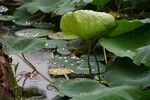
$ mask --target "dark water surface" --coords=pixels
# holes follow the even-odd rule
[[[53,80],[49,77],[48,72],[48,67],[50,67],[49,61],[50,55],[50,50],[46,49],[45,49],[32,53],[28,54],[24,54],[29,61],[36,67],[39,71],[40,72],[51,80]],[[27,88],[31,88],[36,87],[46,95],[46,98],[45,96],[43,97],[35,97],[28,99],[25,100],[52,100],[50,99],[57,95],[57,93],[49,90],[47,88],[48,82],[42,78],[42,77],[38,75],[38,76],[35,77],[30,79],[29,77],[26,82],[24,87]],[[27,65],[16,55],[11,55],[11,56],[13,60],[12,64],[17,64],[19,61],[19,66],[17,71],[17,75],[18,74],[23,71],[32,72],[33,70]],[[24,79],[23,79],[17,83],[20,84],[18,85],[22,86],[23,82]]]

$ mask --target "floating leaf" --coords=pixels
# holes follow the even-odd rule
[[[46,29],[54,27],[54,24],[43,22],[40,22],[32,24],[34,27],[41,28],[46,28]]]
[[[70,11],[74,11],[75,9],[75,5],[70,1],[72,0],[66,0],[62,3],[64,4],[59,5],[57,9],[56,8],[56,13],[59,15],[63,15],[65,13]]]
[[[8,8],[4,6],[0,6],[0,13],[5,12],[9,11],[8,10]]]
[[[13,16],[9,15],[4,15],[0,14],[0,20],[3,21],[11,21],[15,18]]]
[[[131,86],[118,86],[120,87],[108,88],[107,88],[97,91],[97,93],[92,93],[88,95],[85,95],[84,97],[84,95],[76,97],[70,100],[87,100],[88,97],[88,100],[139,100],[141,96],[141,92],[142,94],[141,90],[138,89]]]
[[[45,48],[57,48],[55,47],[59,48],[63,48],[67,46],[68,45],[68,41],[60,40],[46,40]]]
[[[43,16],[39,16],[31,17],[33,15],[29,13],[26,8],[27,5],[23,5],[23,6],[16,8],[16,9],[13,15],[15,18],[14,22],[19,25],[28,26],[32,25],[34,23],[40,18]]]
[[[50,75],[55,75],[53,76],[61,75],[70,74],[72,73],[68,70],[64,68],[49,68],[48,71]]]
[[[48,34],[52,34],[53,32],[50,30],[42,29],[38,29],[34,28],[32,29],[28,29],[20,30],[16,32],[15,33],[16,36],[26,38],[39,37],[48,36]]]
[[[61,19],[60,26],[62,30],[65,34],[72,35],[72,34],[80,37],[86,40],[89,39],[90,39],[101,36],[106,36],[114,29],[116,25],[114,17],[112,15],[102,12],[97,12],[90,10],[80,10],[73,12],[69,12],[64,15]]]
[[[137,66],[134,64],[133,64],[131,59],[123,58],[121,59],[117,59],[115,63],[112,65],[107,67],[107,71],[104,75],[104,78],[108,84],[112,87],[117,86],[127,85],[131,85],[133,87],[138,87],[143,89],[149,86],[150,86],[150,68],[146,67],[142,65],[143,66]]]
[[[57,54],[58,53],[62,55],[68,55],[72,53],[67,49],[63,48],[58,48],[57,50]]]
[[[65,40],[69,40],[79,38],[76,36],[69,36],[62,33],[64,32],[56,32],[58,33],[50,34],[47,36],[52,39],[58,39],[56,40],[60,39]]]
[[[88,100],[139,100],[141,96],[141,90],[138,89],[134,87],[130,86],[120,86],[112,88],[110,88],[106,87],[99,83],[93,80],[69,80],[62,82],[59,86],[60,93],[67,96],[72,97],[72,99],[70,100],[87,100],[88,97]]]
[[[72,72],[76,74],[89,74],[89,70],[88,66],[87,57],[85,54],[84,56],[82,56],[79,58],[75,56],[71,56],[59,57],[55,57],[50,59],[50,63],[55,64],[59,66],[59,65],[63,66],[68,69]],[[91,66],[92,72],[92,73],[96,73],[98,72],[97,70],[97,66],[94,56],[91,56],[91,63],[90,61],[92,68]],[[104,72],[105,70],[105,68],[103,64],[99,63],[100,67],[100,72]],[[98,59],[101,60],[102,58],[101,59],[100,55]]]
[[[92,94],[96,92],[105,88],[106,88],[105,86],[93,80],[80,80],[76,79],[78,80],[70,80],[64,81],[59,85],[59,89],[60,93],[64,94],[65,95],[70,97],[74,97],[83,95],[87,95]]]
[[[24,53],[28,53],[36,51],[41,49],[45,47],[45,39],[40,39],[36,38],[32,39],[34,38],[24,38],[26,39],[22,38],[17,38],[13,37],[15,38],[0,38],[0,42],[4,45],[8,46],[7,47],[5,51],[5,53],[9,54]]]
[[[68,7],[70,6],[72,1],[70,0],[68,0],[69,4],[67,2],[68,5],[66,5],[67,10],[63,8],[65,7],[62,5],[64,5],[64,1],[67,1],[65,0],[44,0],[44,3],[43,0],[32,0],[32,2],[28,3],[27,7],[27,11],[28,11],[32,14],[40,10],[41,11],[45,13],[49,13],[49,12],[58,10],[60,14],[61,13],[62,14],[70,9],[71,9],[73,8],[71,7],[72,8]],[[62,6],[62,10],[61,8]]]
[[[118,20],[116,21],[117,25],[117,26],[112,32],[110,35],[111,36],[115,36],[127,33],[128,32],[132,31],[139,28],[140,27],[146,24],[150,23],[150,18],[145,18],[147,19],[139,20],[134,20],[130,21],[126,20]]]

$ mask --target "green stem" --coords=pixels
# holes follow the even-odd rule
[[[103,48],[104,58],[106,65],[108,61],[107,59],[107,56],[105,48]]]
[[[94,54],[97,65],[98,75],[99,83],[101,80],[100,73],[101,75],[100,70],[100,69],[99,65],[98,60],[95,53],[95,48],[94,50]]]
[[[116,19],[118,16],[119,14],[120,16],[120,10],[122,1],[121,0],[117,1],[119,0],[115,0],[116,5],[118,9],[117,10]]]
[[[46,77],[36,69],[36,67],[25,58],[24,54],[22,54],[22,57],[18,55],[27,65],[35,71],[41,76],[48,82],[49,82],[50,85],[54,87],[58,90],[59,90],[57,86]]]
[[[88,53],[88,62],[89,72],[91,76],[92,74],[90,62],[90,54],[91,48],[92,40],[89,40],[89,44]]]
[[[67,74],[64,74],[65,77],[68,81],[69,79],[69,78]]]

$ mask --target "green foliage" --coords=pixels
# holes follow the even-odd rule
[[[63,4],[64,6],[63,2],[64,3],[65,0],[43,0],[45,1],[41,0],[33,0],[32,2],[28,3],[26,7],[27,8],[27,12],[28,11],[32,14],[38,11],[39,10],[43,12],[48,13],[55,10]],[[69,0],[70,2],[71,4],[71,1]]]
[[[150,68],[143,66],[145,65],[138,66],[132,63],[132,60],[128,58],[129,59],[125,58],[119,58],[110,66],[108,66],[107,71],[104,75],[104,79],[105,79],[109,86],[113,87],[117,86],[130,85],[133,87],[137,87],[143,89],[144,89],[148,86],[150,86],[150,78],[149,80],[150,74]]]
[[[91,10],[79,10],[75,12],[69,12],[64,15],[61,19],[60,26],[62,30],[65,34],[71,35],[73,35],[71,34],[76,35],[86,40],[96,38],[94,37],[106,36],[114,29],[116,25],[114,17],[112,15],[102,12],[95,12]]]
[[[128,32],[132,31],[139,28],[140,27],[141,27],[146,24],[150,23],[150,18],[145,18],[147,19],[139,20],[129,20],[131,21],[126,20],[122,19],[124,20],[116,20],[117,26],[115,29],[115,31],[114,29],[110,35],[111,36],[115,36],[127,33]]]
[[[84,55],[79,58],[74,56],[60,57],[55,57],[50,59],[50,63],[53,64],[57,64],[54,66],[59,66],[59,65],[63,66],[72,72],[76,74],[89,74],[88,64],[87,59],[87,55]],[[94,56],[91,56],[91,60],[90,62],[92,66],[92,72],[93,74],[97,73],[97,69],[96,65],[97,66]],[[100,71],[101,73],[105,71],[105,66],[99,62],[100,67]],[[98,59],[101,60],[104,58],[100,56],[99,57],[98,55]]]
[[[0,42],[7,47],[5,48],[4,52],[7,54],[11,54],[22,53],[28,53],[39,50],[45,47],[45,39],[40,39],[26,38],[0,38]]]
[[[97,93],[97,91],[107,88],[103,85],[102,85],[95,81],[91,80],[68,80],[70,81],[65,81],[60,84],[59,87],[59,91],[63,94],[70,97],[75,97],[87,95],[94,93]]]
[[[116,55],[122,57],[128,57],[134,60],[134,58],[135,60],[136,58],[135,63],[140,64],[138,63],[143,63],[149,66],[150,66],[146,61],[146,63],[144,62],[137,62],[137,56],[135,55],[139,55],[140,50],[144,51],[142,50],[145,48],[143,48],[142,47],[146,46],[150,44],[150,37],[149,39],[150,35],[150,25],[145,25],[147,26],[144,26],[135,30],[119,36],[110,38],[104,38],[100,40],[100,44],[108,50],[112,52]],[[140,56],[140,57],[145,59],[143,60],[147,60],[149,59],[148,56],[147,57],[143,55]],[[146,49],[150,49],[148,48],[146,48],[144,49],[147,51]],[[138,50],[138,53],[136,53],[136,50]],[[138,48],[142,48],[141,50]],[[144,54],[146,55],[148,54]]]
[[[29,17],[33,15],[29,13],[26,8],[26,5],[24,5],[18,8],[16,8],[16,9],[13,16],[15,17],[15,23],[21,25],[30,25],[37,21],[40,17],[41,19],[41,16],[33,17],[35,18],[31,18]]]
[[[46,40],[46,43],[45,48],[57,48],[55,47],[60,48],[66,47],[69,43],[67,42],[69,41],[60,40]]]
[[[62,67],[73,72],[68,75],[83,75],[90,76],[88,66],[90,63],[93,75],[89,77],[94,79],[93,80],[85,79],[81,79],[67,80],[60,82],[54,82],[58,87],[59,92],[65,97],[57,96],[51,100],[122,100],[150,100],[150,94],[149,90],[150,84],[150,51],[150,15],[149,11],[150,7],[150,0],[13,0],[17,3],[9,3],[12,4],[19,5],[18,1],[24,3],[20,7],[16,7],[13,16],[4,15],[13,10],[0,5],[0,18],[1,22],[0,25],[4,26],[3,22],[13,21],[15,24],[28,26],[36,27],[36,29],[29,29],[17,31],[16,30],[15,34],[19,38],[13,36],[12,38],[0,38],[0,43],[3,44],[3,49],[6,54],[26,53],[30,53],[39,50],[43,48],[55,48],[52,53],[56,56],[50,59],[50,64],[55,67]],[[91,50],[91,54],[95,49],[97,54],[98,62],[95,58],[92,53],[90,56],[90,62],[86,55],[80,55],[87,52],[89,42],[84,40],[91,40],[93,38]],[[8,36],[2,33],[7,33],[5,27],[1,27],[0,35],[6,37]],[[79,36],[80,38],[69,37],[60,33],[60,27],[65,34]],[[97,76],[98,68],[100,72],[100,79],[97,83]],[[105,48],[109,51],[104,52],[104,57],[100,55],[103,55],[102,49]],[[19,62],[14,69],[15,73],[16,73],[18,66]],[[94,46],[99,38],[98,45]],[[105,60],[107,68],[105,67],[104,60],[105,56]],[[106,59],[106,58],[108,58],[108,64]],[[49,39],[44,37],[48,36]],[[99,65],[97,68],[97,62]],[[112,15],[108,14],[111,13]]]
[[[135,64],[140,65],[141,63],[145,64],[145,65],[150,67],[150,51],[149,53],[150,49],[150,44],[146,46],[144,46],[142,47],[137,49],[136,51],[137,51],[135,56],[133,60]]]
[[[4,15],[0,14],[0,21],[11,21],[15,18],[12,16],[8,15]]]
[[[70,97],[72,97],[72,99],[70,100],[87,100],[87,97],[90,100],[109,100],[107,99],[112,100],[139,100],[139,99],[141,96],[141,91],[138,89],[131,86],[120,86],[112,88],[109,88],[102,85],[95,81],[91,80],[71,80],[67,81],[64,81],[59,87],[61,93]]]
[[[112,0],[93,0],[92,4],[103,7],[104,5],[111,1]]]
[[[52,34],[53,33],[52,30],[40,29],[35,29],[37,28],[33,29],[27,29],[16,31],[15,34],[16,36],[24,38],[28,38],[39,37],[48,36],[48,34]]]

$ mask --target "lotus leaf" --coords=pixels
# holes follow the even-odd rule
[[[86,40],[91,39],[98,36],[98,37],[102,36],[106,36],[114,29],[116,25],[114,17],[112,15],[102,12],[97,12],[90,10],[80,10],[73,12],[69,12],[67,13],[61,18],[60,27],[65,34],[72,35],[76,35]]]

